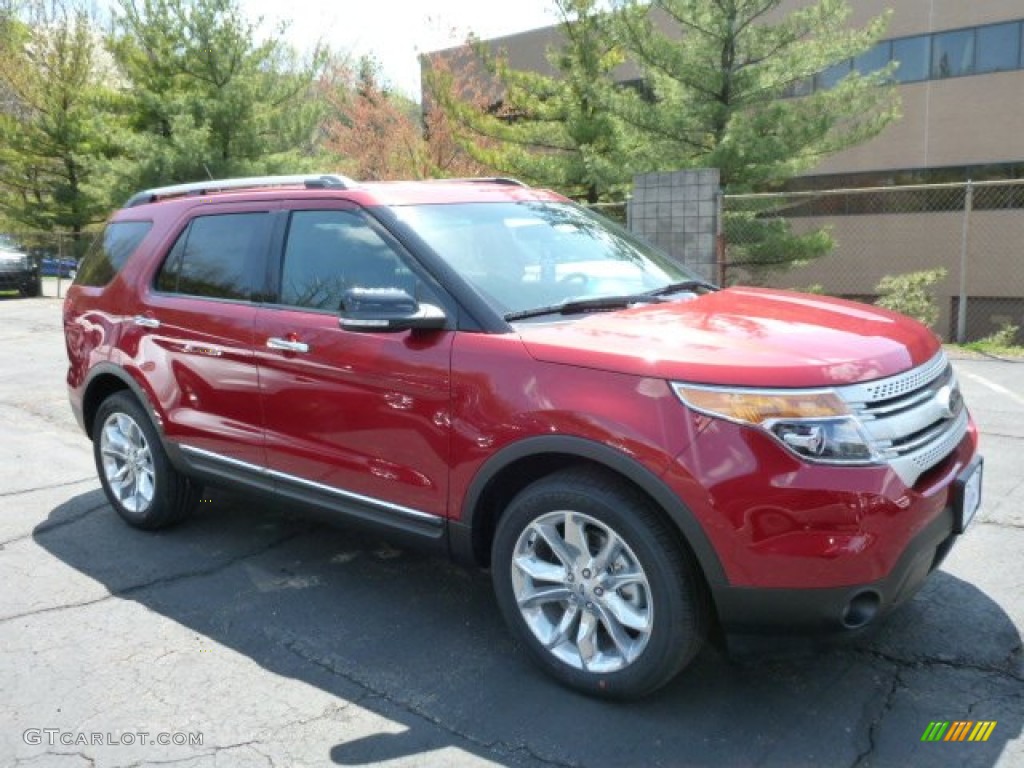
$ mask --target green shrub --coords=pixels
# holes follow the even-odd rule
[[[1007,320],[1002,320],[999,330],[981,339],[964,345],[968,349],[985,354],[994,355],[1006,355],[1018,357],[1024,354],[1024,347],[1017,345],[1017,340],[1020,327]]]
[[[891,276],[885,276],[879,283],[875,290],[881,297],[876,301],[877,305],[909,316],[928,326],[932,326],[938,320],[939,308],[937,300],[930,288],[946,277],[947,271],[943,268]]]
[[[1009,321],[1005,320],[1000,323],[999,330],[979,340],[977,343],[988,346],[1003,348],[1014,346],[1021,327],[1014,324]]]

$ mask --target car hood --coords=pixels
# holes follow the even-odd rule
[[[20,252],[7,250],[0,250],[0,268],[7,270],[22,270],[26,268],[26,254]]]
[[[761,387],[821,387],[865,381],[897,374],[928,361],[940,350],[938,338],[921,324],[898,314],[863,304],[817,296],[764,289],[732,288],[690,299],[643,306],[550,323],[521,323],[516,326],[531,356],[541,361],[698,383]]]

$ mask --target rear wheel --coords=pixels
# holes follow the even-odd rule
[[[203,490],[199,484],[177,472],[170,463],[148,415],[135,398],[128,392],[118,392],[107,398],[98,409],[94,424],[93,440],[95,461],[102,486],[112,506],[125,521],[135,527],[152,530],[167,526],[186,517],[196,506]]]
[[[708,611],[701,578],[692,556],[680,545],[672,530],[642,494],[616,479],[594,471],[577,469],[558,472],[531,485],[514,498],[499,522],[492,549],[492,573],[498,602],[508,624],[540,665],[561,682],[583,692],[615,698],[631,698],[648,694],[671,680],[699,652],[706,634]]]

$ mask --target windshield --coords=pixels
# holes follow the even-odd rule
[[[500,313],[507,315],[578,300],[653,292],[679,282],[699,278],[663,253],[637,239],[613,222],[570,203],[532,202],[441,204],[406,206],[393,209],[397,217],[413,229],[465,279],[492,302]]]

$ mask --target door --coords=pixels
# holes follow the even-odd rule
[[[192,461],[214,471],[229,466],[258,472],[264,464],[262,416],[256,362],[253,350],[256,310],[253,297],[263,286],[268,251],[271,213],[263,209],[235,205],[223,208],[203,207],[204,215],[193,217],[180,232],[146,290],[133,306],[128,307],[126,329],[121,348],[134,358],[133,365],[139,370],[165,415],[163,428],[167,436],[180,445]]]
[[[394,239],[358,207],[335,204],[332,208],[289,210],[280,271],[276,281],[276,303],[258,311],[255,349],[258,358],[266,432],[267,466],[283,491],[391,524],[436,527],[446,512],[449,445],[450,357],[454,331],[367,333],[344,331],[338,325],[343,292],[352,287],[402,288],[422,302],[439,303],[439,293]]]

